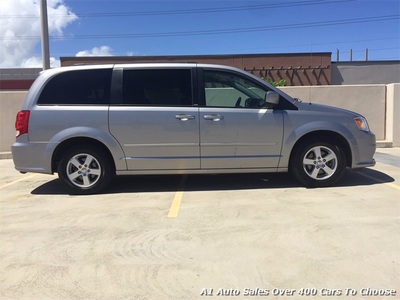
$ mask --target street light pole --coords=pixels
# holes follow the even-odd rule
[[[49,43],[48,23],[47,6],[47,1],[45,0],[41,0],[40,4],[41,24],[41,40],[42,52],[43,70],[50,69],[50,64]]]

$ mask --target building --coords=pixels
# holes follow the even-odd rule
[[[284,80],[286,86],[307,86],[330,85],[387,84],[400,83],[400,60],[384,61],[364,61],[342,62],[331,62],[331,52],[322,52],[320,53],[261,54],[214,55],[172,56],[131,56],[117,57],[113,56],[103,57],[61,57],[61,67],[67,66],[89,64],[164,62],[190,62],[229,65],[246,70],[257,76],[266,78],[274,82]],[[27,90],[39,74],[42,69],[38,68],[28,69],[20,68],[16,69],[0,69],[0,90]]]
[[[117,57],[113,56],[105,57],[61,57],[61,66],[68,66],[84,64],[128,63],[163,62],[186,62],[227,65],[246,70],[260,77],[265,77],[273,81],[286,80],[286,85],[292,86],[305,85],[329,85],[331,80],[331,52],[323,52],[319,53],[299,53],[277,54],[244,54],[222,55],[202,55],[180,56],[131,56]]]
[[[23,90],[28,90],[34,81],[42,70],[41,68],[5,68],[0,70],[0,90],[16,90],[14,91]]]
[[[370,84],[383,84],[400,83],[400,60],[389,60],[387,61],[363,61],[341,62],[333,62],[331,68],[331,85],[347,85]]]

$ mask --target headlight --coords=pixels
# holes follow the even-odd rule
[[[358,128],[363,131],[369,132],[370,131],[369,126],[367,121],[364,117],[360,116],[359,116],[355,118],[354,119],[355,123]]]

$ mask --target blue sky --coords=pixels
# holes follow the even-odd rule
[[[63,56],[90,55],[112,55],[116,56],[135,55],[187,55],[318,52],[333,52],[332,59],[336,60],[336,49],[340,49],[340,60],[349,61],[349,50],[353,48],[353,60],[363,60],[365,56],[365,49],[369,48],[369,60],[400,60],[400,0],[269,0],[259,1],[221,0],[207,1],[183,0],[179,1],[161,0],[153,1],[119,0],[47,0],[52,9],[49,13],[50,26],[59,26],[59,28],[51,30],[50,47],[50,54],[56,60]],[[7,15],[16,23],[35,20],[19,16],[20,12]],[[29,56],[40,57],[40,44],[38,38]],[[23,42],[28,37],[15,34]],[[23,1],[21,0],[0,0],[0,5],[5,1]],[[39,38],[40,32],[29,36]]]

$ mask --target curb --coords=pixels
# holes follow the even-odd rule
[[[0,159],[12,159],[12,153],[10,152],[0,152]]]

